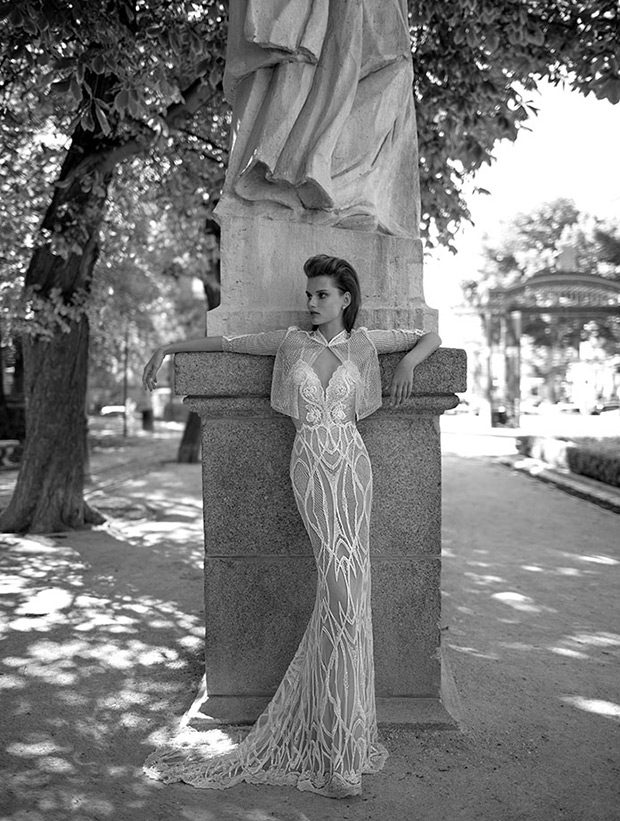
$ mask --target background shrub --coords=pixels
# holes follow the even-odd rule
[[[616,487],[620,487],[620,440],[593,440],[574,443],[568,447],[566,453],[568,466],[571,472],[589,477]]]

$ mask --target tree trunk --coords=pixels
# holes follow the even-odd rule
[[[57,324],[51,326],[52,338],[48,340],[34,332],[25,341],[26,445],[16,488],[10,504],[0,517],[0,532],[47,532],[79,527],[104,520],[83,501],[84,471],[86,452],[86,370],[88,350],[88,323],[85,315],[79,316],[74,303],[87,301],[93,272],[98,253],[98,239],[112,173],[117,164],[145,150],[144,139],[136,137],[116,142],[99,131],[98,118],[93,116],[96,131],[86,132],[78,124],[64,163],[26,276],[25,293],[27,299],[33,299],[34,316],[46,327],[49,315],[62,314],[65,331]],[[183,93],[183,102],[170,105],[165,118],[172,129],[198,109],[212,93],[211,87],[198,76]],[[98,99],[108,103],[112,111],[117,79],[108,75],[91,78],[91,89],[96,83]]]
[[[186,424],[177,455],[177,462],[182,463],[196,463],[200,461],[201,455],[201,442],[200,438],[201,426],[200,417],[195,412],[190,412]]]
[[[14,365],[13,382],[11,392],[12,395],[17,396],[22,396],[24,392],[24,369],[23,352],[21,342],[19,338],[13,339],[14,355]]]
[[[13,532],[54,532],[81,527],[94,518],[83,499],[85,453],[87,440],[85,407],[88,343],[88,323],[85,317],[73,324],[69,333],[58,334],[50,341],[24,339],[27,434],[20,473],[11,503],[0,518],[1,530]],[[96,521],[103,520],[95,514]]]
[[[12,433],[12,427],[10,417],[6,403],[6,398],[4,388],[4,350],[1,344],[0,346],[0,439],[9,439],[13,438]]]
[[[141,411],[142,421],[142,430],[146,432],[154,432],[155,428],[154,423],[154,414],[152,409],[148,409]]]
[[[100,176],[97,186],[81,184],[94,169],[83,161],[96,155],[101,146],[100,138],[78,127],[60,174],[60,180],[42,224],[42,230],[26,275],[25,286],[26,299],[36,297],[33,307],[35,319],[48,330],[48,336],[35,329],[23,337],[24,365],[24,391],[26,406],[26,444],[16,487],[10,504],[0,517],[0,530],[7,532],[50,532],[82,527],[89,523],[103,521],[102,517],[89,509],[83,498],[87,440],[86,419],[86,392],[88,349],[88,319],[75,306],[76,299],[87,300],[98,251],[98,238],[111,174]],[[53,243],[59,241],[70,248],[67,253],[59,253]],[[58,317],[60,307],[64,327],[48,320],[50,315]]]

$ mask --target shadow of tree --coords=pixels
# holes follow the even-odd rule
[[[10,821],[330,821],[347,816],[352,821],[389,818],[405,821],[420,807],[425,821],[453,818],[482,821],[560,818],[612,818],[618,803],[612,751],[616,738],[618,632],[615,623],[619,566],[617,516],[502,468],[483,465],[477,460],[447,457],[444,468],[444,638],[468,723],[462,733],[424,733],[400,726],[382,730],[392,754],[384,771],[368,781],[363,798],[338,803],[285,788],[240,786],[223,793],[149,781],[141,772],[142,761],[191,705],[202,676],[204,632],[200,466],[174,465],[123,485],[106,528],[64,536],[4,538],[0,545],[1,616],[0,819]]]
[[[522,668],[524,682],[535,669],[554,666],[554,687],[549,687],[547,697],[578,707],[589,702],[592,715],[596,713],[592,690],[592,667],[583,667],[586,662],[597,667],[598,682],[606,681],[606,697],[613,707],[602,706],[599,715],[618,720],[620,708],[614,695],[613,672],[620,657],[620,635],[615,617],[617,584],[620,580],[620,552],[617,537],[617,515],[495,465],[475,474],[485,480],[466,495],[453,493],[460,498],[458,509],[450,507],[451,488],[456,482],[466,485],[472,469],[467,460],[449,455],[444,457],[445,504],[447,512],[443,529],[445,619],[450,622],[444,635],[446,645],[460,655]],[[466,497],[477,502],[468,506]]]
[[[128,508],[117,506],[116,518],[98,530],[38,537],[3,536],[0,542],[2,658],[0,662],[1,715],[0,800],[3,821],[59,821],[189,819],[201,821],[279,819],[306,821],[306,814],[290,807],[277,789],[266,797],[252,788],[238,787],[229,795],[211,794],[183,785],[165,786],[147,779],[140,770],[143,760],[156,744],[164,742],[192,701],[204,671],[203,654],[204,630],[200,467],[187,465],[134,480],[123,491]],[[148,499],[143,518],[122,518],[123,512]]]

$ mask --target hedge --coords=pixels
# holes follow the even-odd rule
[[[616,487],[620,487],[620,437],[613,437],[604,439],[580,438],[570,441],[562,438],[527,436],[517,437],[516,445],[518,453],[538,459],[556,468],[567,469],[573,473],[585,476]]]
[[[566,450],[567,465],[571,472],[585,476],[616,487],[620,487],[620,442],[616,439],[585,442],[574,442]]]

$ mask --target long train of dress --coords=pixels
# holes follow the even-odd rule
[[[275,695],[246,738],[233,751],[208,758],[202,748],[162,748],[148,757],[144,767],[149,776],[166,782],[183,781],[196,787],[223,789],[244,781],[255,784],[287,785],[333,797],[360,794],[362,774],[381,770],[388,753],[378,741],[375,707],[369,545],[369,526],[372,496],[372,471],[367,451],[353,420],[357,369],[345,362],[335,370],[325,390],[311,365],[300,362],[299,391],[301,412],[291,458],[291,478],[297,504],[310,538],[318,570],[316,598],[312,616],[297,651]]]

